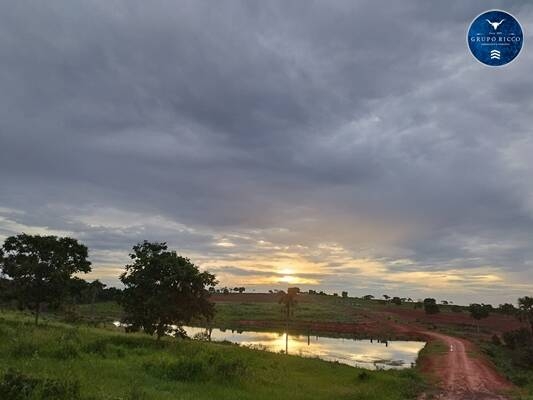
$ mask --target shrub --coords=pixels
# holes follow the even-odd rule
[[[23,339],[13,339],[13,345],[9,349],[9,354],[14,357],[21,358],[32,357],[38,353],[38,346],[34,343],[30,341]]]
[[[162,378],[183,381],[206,381],[210,380],[223,381],[229,381],[245,375],[247,369],[246,364],[241,358],[228,357],[227,354],[224,358],[220,353],[216,352],[201,351],[185,356],[181,355],[174,359],[170,360],[162,360],[143,363],[143,367],[151,374]]]
[[[75,382],[53,379],[32,377],[13,370],[8,370],[4,375],[0,384],[0,398],[3,400],[31,400],[35,399],[46,400],[75,400],[80,398],[80,387],[79,382]]]
[[[521,329],[505,332],[503,335],[503,339],[506,345],[511,349],[527,347],[533,345],[533,339],[529,330],[525,328],[519,328]]]
[[[63,360],[74,359],[79,357],[80,353],[78,345],[71,342],[65,342],[55,350],[52,354],[54,358]]]
[[[358,380],[363,381],[365,381],[369,379],[370,378],[370,374],[366,371],[363,371],[358,373]]]

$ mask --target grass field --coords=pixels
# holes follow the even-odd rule
[[[423,387],[423,380],[415,370],[391,371],[368,371],[334,363],[249,349],[234,345],[165,338],[160,342],[144,334],[125,334],[112,329],[92,328],[82,325],[73,325],[47,320],[35,327],[31,315],[9,311],[0,313],[0,396],[1,400],[46,399],[54,400],[69,399],[260,399],[284,398],[297,399],[414,399]]]
[[[47,323],[41,327],[33,328],[31,316],[11,312],[0,314],[1,360],[0,373],[4,374],[10,366],[30,376],[79,381],[81,398],[92,399],[177,399],[228,398],[258,399],[279,395],[295,398],[354,398],[377,399],[415,398],[423,382],[416,370],[399,372],[366,372],[349,367],[314,360],[256,351],[235,346],[192,341],[178,341],[168,338],[160,345],[144,334],[126,335],[109,328],[109,322],[121,319],[122,309],[116,302],[74,306],[71,313],[46,314]],[[393,328],[399,323],[405,326],[414,325],[474,341],[483,352],[491,358],[501,373],[521,388],[516,398],[529,400],[533,391],[533,372],[510,363],[510,349],[491,343],[491,335],[500,328],[510,328],[517,323],[516,319],[496,314],[481,322],[480,335],[467,312],[451,312],[450,307],[441,307],[441,314],[427,315],[411,303],[398,306],[383,302],[341,297],[300,295],[291,322],[296,330],[298,323],[314,322],[363,326]],[[215,297],[217,314],[212,326],[222,328],[238,328],[242,321],[259,321],[268,323],[256,329],[275,330],[285,328],[284,314],[275,296],[230,294]],[[439,341],[429,343],[419,356],[420,361],[447,351]],[[87,322],[96,323],[101,329],[87,327]],[[77,323],[70,325],[63,323],[71,319]],[[243,328],[256,330],[252,324]],[[235,371],[225,375],[220,371]],[[371,334],[381,333],[372,329]]]

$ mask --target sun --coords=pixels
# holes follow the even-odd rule
[[[296,283],[298,280],[298,278],[294,276],[288,275],[284,275],[278,280],[281,282],[292,284]]]

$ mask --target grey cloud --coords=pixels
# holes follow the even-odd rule
[[[531,162],[518,151],[529,136],[533,103],[528,76],[533,58],[528,44],[519,58],[505,69],[485,69],[473,60],[466,47],[465,34],[469,21],[486,8],[505,8],[517,16],[528,32],[533,31],[533,7],[526,2],[464,2],[430,3],[422,1],[391,2],[384,6],[368,1],[250,3],[230,1],[215,7],[209,2],[187,1],[69,2],[56,0],[40,4],[5,2],[0,5],[0,177],[0,206],[25,212],[7,216],[20,225],[68,231],[86,241],[95,251],[127,254],[133,243],[143,239],[162,240],[206,260],[244,255],[269,255],[255,243],[264,239],[276,246],[308,246],[302,256],[336,266],[338,261],[312,251],[319,243],[334,242],[342,245],[353,258],[361,255],[387,261],[408,256],[414,263],[406,268],[435,272],[446,266],[467,269],[490,265],[509,273],[523,273],[533,261],[530,245],[533,233]],[[100,226],[75,217],[92,215],[102,207],[144,216],[126,226]],[[234,232],[233,247],[216,247],[216,241]],[[324,287],[343,283],[324,275]],[[16,223],[0,231],[5,237]],[[159,225],[148,217],[158,216]]]

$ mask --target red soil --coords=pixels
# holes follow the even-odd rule
[[[502,400],[507,399],[501,393],[512,388],[511,384],[497,372],[488,360],[480,354],[472,355],[472,351],[475,351],[475,346],[469,341],[434,332],[425,331],[424,334],[431,340],[439,340],[447,346],[448,351],[444,354],[434,355],[423,360],[422,369],[437,378],[442,391],[436,399],[447,400]]]

